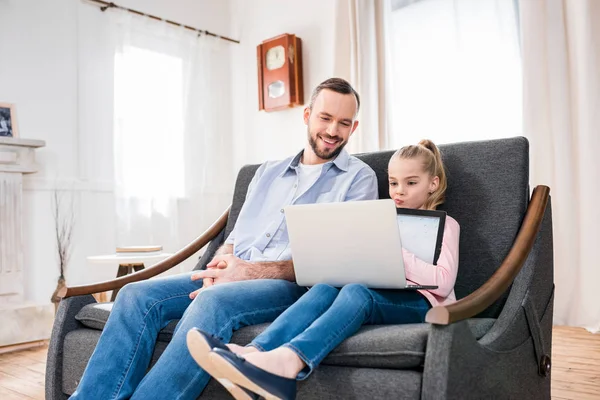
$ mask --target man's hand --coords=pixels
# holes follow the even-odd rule
[[[222,255],[216,255],[211,262],[207,263],[207,269],[193,274],[191,276],[191,280],[196,280],[203,279],[203,287],[191,293],[189,298],[194,299],[202,289],[220,283],[254,279],[250,272],[253,264],[243,260],[231,254],[224,254]]]
[[[231,244],[223,244],[215,253],[215,257],[220,255],[233,254],[234,246]],[[225,261],[221,261],[217,262],[217,265],[212,264],[212,260],[211,263],[207,264],[207,267],[212,268],[225,268],[227,265]],[[211,286],[214,284],[214,278],[205,278],[203,281],[203,288]],[[189,298],[195,298],[200,289],[199,289],[191,293]],[[214,262],[214,257],[213,260]]]

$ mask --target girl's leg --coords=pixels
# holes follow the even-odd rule
[[[364,324],[399,324],[423,322],[426,313],[430,306],[426,299],[419,293],[410,291],[371,290],[360,284],[351,284],[342,288],[330,307],[305,330],[283,346],[270,351],[249,353],[244,356],[247,362],[263,370],[288,379],[306,379],[315,367],[336,347],[344,340],[356,332]],[[243,364],[224,360],[221,355],[216,355],[214,359],[219,361],[224,369],[223,373],[237,383],[243,385],[248,383],[247,379],[241,378],[239,372]]]
[[[343,287],[331,307],[308,328],[284,346],[293,351],[308,366],[298,373],[298,379],[306,379],[312,370],[334,349],[344,340],[358,331],[363,324],[399,324],[423,322],[426,313],[430,306],[423,296],[417,292],[411,291],[371,290],[361,284],[351,284]]]
[[[319,363],[336,347],[344,340],[352,335],[364,324],[375,325],[420,323],[424,322],[425,316],[431,306],[424,296],[415,291],[371,290],[362,285],[355,284],[344,287],[329,310],[320,317],[304,332],[285,345],[269,352],[249,354],[246,360],[264,370],[276,375],[291,379],[295,378],[301,380],[305,380]]]
[[[296,336],[283,343],[281,347],[263,353],[259,352],[244,355],[247,361],[268,372],[288,378],[305,379],[327,354],[346,338],[356,332],[369,318],[371,314],[372,300],[370,290],[363,285],[349,284],[340,289],[331,306],[319,316],[306,321],[307,327],[303,330],[299,330],[300,326],[293,328],[289,333],[295,332]],[[282,335],[268,345],[270,349],[273,345],[278,345],[279,339],[287,335]],[[303,298],[286,311],[291,311]],[[294,313],[300,315],[303,308],[298,307],[298,312]]]
[[[370,289],[373,302],[371,318],[365,323],[371,325],[388,325],[401,324],[420,323],[424,322],[427,311],[432,307],[423,295],[416,291],[410,290],[376,290]]]
[[[338,289],[326,284],[316,284],[296,302],[284,312],[263,332],[252,341],[250,345],[262,351],[269,351],[277,348],[288,342],[307,329],[316,320],[329,309],[340,292]]]

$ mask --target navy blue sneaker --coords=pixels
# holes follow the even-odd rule
[[[255,366],[236,354],[219,348],[215,348],[208,354],[214,366],[224,378],[233,383],[250,390],[268,400],[294,400],[296,397],[296,380],[282,377],[268,372]]]
[[[212,349],[218,349],[225,352],[230,352],[229,348],[221,340],[214,336],[193,327],[187,334],[187,343],[188,349],[191,355],[201,368],[211,375],[215,379],[221,383],[237,400],[258,400],[259,396],[252,392],[231,382],[217,370],[208,356]]]

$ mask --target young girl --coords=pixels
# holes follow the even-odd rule
[[[407,280],[414,284],[439,286],[434,290],[404,291],[370,289],[362,285],[352,284],[337,288],[324,284],[315,285],[246,347],[231,344],[226,346],[216,338],[193,328],[188,334],[188,346],[192,355],[201,367],[217,379],[238,399],[250,399],[255,393],[268,399],[294,399],[296,392],[296,380],[306,379],[322,360],[343,341],[358,331],[362,325],[403,324],[424,322],[425,313],[433,306],[455,302],[454,286],[458,268],[459,224],[448,215],[445,224],[442,248],[437,265],[429,264],[403,249],[403,254]],[[437,145],[428,140],[422,140],[419,144],[403,147],[391,157],[388,167],[390,197],[395,201],[396,207],[434,210],[444,201],[447,185],[445,171]]]

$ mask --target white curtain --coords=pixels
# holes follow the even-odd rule
[[[600,309],[597,298],[600,270],[597,264],[598,256],[600,216],[600,182],[600,78],[600,1],[594,0],[521,0],[520,7],[523,54],[524,90],[524,129],[531,142],[531,179],[533,184],[550,185],[553,205],[554,260],[556,291],[554,324],[582,326],[593,332],[600,331]]]
[[[117,222],[117,246],[160,244],[167,251],[176,251],[200,234],[227,206],[231,198],[233,177],[231,161],[226,156],[230,147],[231,132],[229,118],[225,113],[229,103],[227,45],[213,37],[199,36],[194,32],[119,10],[109,10],[115,39],[115,73],[114,142]]]
[[[391,85],[389,47],[386,43],[388,36],[390,1],[337,0],[336,6],[334,56],[334,75],[348,80],[360,95],[361,105],[358,117],[360,125],[347,145],[348,151],[352,153],[374,151],[388,147],[391,114],[389,89]]]
[[[491,139],[519,135],[522,131],[522,91],[521,64],[516,3],[511,0],[392,0],[392,8],[390,29],[393,79],[392,98],[394,134],[388,144],[394,148],[418,142],[421,138],[428,138],[438,143]]]

